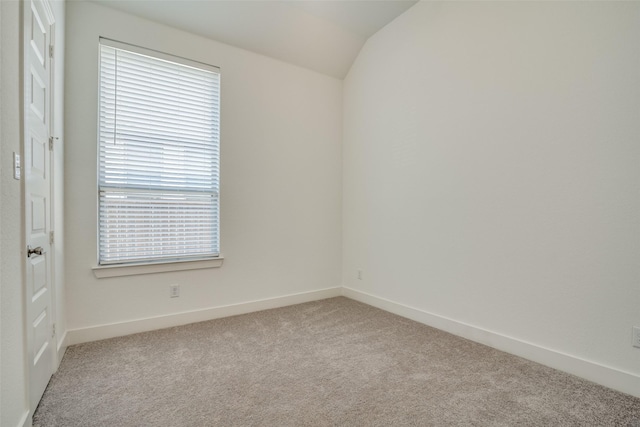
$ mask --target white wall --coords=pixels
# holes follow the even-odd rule
[[[344,82],[343,193],[343,285],[359,292],[435,315],[446,324],[466,324],[471,334],[484,330],[520,342],[559,353],[626,373],[627,391],[640,390],[640,349],[631,347],[631,327],[640,325],[640,192],[640,143],[640,3],[607,2],[421,2],[369,39]],[[356,269],[363,269],[363,280],[356,280]]]
[[[53,270],[55,285],[55,296],[54,296],[57,337],[58,363],[66,348],[65,338],[66,324],[66,298],[64,238],[64,133],[64,88],[65,28],[65,10],[66,2],[54,0],[51,4],[55,19],[55,28],[54,83],[53,90],[55,91],[53,113],[53,136],[56,137],[52,158],[53,190],[54,209],[53,216],[53,228],[55,235],[53,266]]]
[[[2,248],[0,245],[0,367],[2,363],[2,291],[1,293],[2,285],[2,262],[1,260]],[[3,108],[2,99],[3,88],[2,79],[2,68],[3,58],[0,51],[0,142],[4,139],[2,131],[2,125],[3,117],[2,112]],[[3,171],[7,166],[4,165],[2,159],[2,150],[0,146],[0,181],[3,175]],[[2,236],[2,216],[3,218],[1,203],[0,201],[0,239]],[[2,388],[0,385],[0,421],[2,417]],[[0,6],[0,37],[2,34],[2,9]],[[0,195],[1,193],[1,186],[0,188]]]
[[[25,347],[23,327],[24,303],[22,283],[22,218],[21,182],[13,179],[13,152],[21,153],[21,101],[20,80],[21,4],[16,1],[1,1],[0,6],[1,13],[0,36],[0,53],[1,59],[0,90],[2,107],[0,121],[0,148],[2,163],[0,182],[0,221],[2,225],[0,240],[0,326],[1,345],[0,350],[0,426],[16,427],[25,415],[28,408],[26,389]]]
[[[72,330],[288,295],[340,286],[341,240],[341,156],[342,84],[339,80],[93,4],[69,1],[67,8],[65,196],[65,230],[68,328]],[[95,279],[91,269],[96,263],[96,149],[98,36],[103,36],[220,66],[222,74],[221,171],[221,247],[225,260],[221,268],[103,279]],[[181,284],[181,296],[170,300],[168,289],[170,284]]]

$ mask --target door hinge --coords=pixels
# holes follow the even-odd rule
[[[51,45],[49,47],[49,54],[50,58],[53,58],[54,56],[54,47],[55,46]]]
[[[55,337],[56,333],[56,325],[57,324],[53,323],[52,328],[52,338]]]
[[[50,231],[49,236],[49,243],[52,244],[54,243],[54,231]]]
[[[49,150],[52,151],[53,151],[54,146],[54,142],[55,140],[59,140],[59,137],[56,137],[52,136],[50,137],[49,138]]]

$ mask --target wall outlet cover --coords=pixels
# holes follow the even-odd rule
[[[170,288],[170,298],[175,298],[180,296],[180,286],[178,285],[171,285]]]

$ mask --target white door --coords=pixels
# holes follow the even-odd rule
[[[51,111],[52,54],[51,40],[53,17],[47,0],[26,0],[24,4],[24,87],[25,103],[24,156],[23,160],[25,205],[25,232],[27,248],[25,252],[26,304],[27,319],[26,326],[28,348],[30,408],[34,412],[54,370],[54,354],[55,348],[52,309],[52,254],[50,244],[51,220],[51,165],[50,161]]]

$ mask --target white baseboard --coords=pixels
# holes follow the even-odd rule
[[[68,338],[69,336],[66,330],[64,333],[62,337],[58,342],[57,349],[56,348],[57,354],[57,363],[55,368],[56,372],[62,360],[68,346]]]
[[[287,295],[278,297],[223,306],[140,319],[70,330],[66,333],[68,345],[72,345],[143,332],[177,326],[231,316],[318,300],[335,297],[342,295],[340,286],[326,289]]]
[[[30,415],[30,411],[26,410],[17,425],[17,427],[32,427],[32,420]]]
[[[550,349],[528,342],[487,330],[392,301],[350,288],[342,287],[342,295],[344,296],[421,323],[453,334],[497,349],[577,376],[610,388],[635,396],[640,398],[640,376]]]

